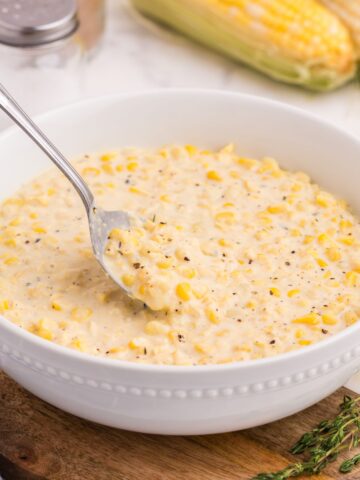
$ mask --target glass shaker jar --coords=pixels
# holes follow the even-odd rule
[[[30,114],[36,114],[62,103],[78,98],[81,92],[82,83],[83,61],[85,50],[79,31],[79,25],[76,0],[0,0],[0,82],[14,95]],[[1,111],[0,118],[0,129],[9,125],[9,121]]]

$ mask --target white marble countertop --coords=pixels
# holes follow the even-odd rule
[[[180,87],[185,88],[203,88],[231,90],[263,96],[293,104],[315,113],[360,136],[360,82],[354,82],[335,92],[323,94],[317,94],[276,82],[240,64],[235,63],[179,35],[154,24],[142,17],[132,9],[130,0],[107,0],[107,28],[100,48],[95,56],[83,69],[81,77],[81,85],[75,98],[83,98],[120,92],[137,92],[151,89]],[[45,99],[45,90],[51,89],[50,81],[46,84],[41,71],[33,73],[31,79],[27,72],[10,73],[10,78],[4,79],[2,70],[2,80],[19,100],[34,114],[74,99],[74,92],[69,89],[66,82],[65,74],[58,75],[56,89]],[[38,108],[32,107],[35,102],[39,104]],[[3,119],[0,114],[0,127]]]
[[[87,83],[84,95],[97,95],[116,92],[131,92],[157,88],[186,87],[211,88],[231,90],[269,97],[301,107],[325,118],[360,136],[360,82],[355,82],[333,93],[316,94],[275,82],[248,68],[230,61],[176,34],[143,19],[132,10],[128,0],[108,0],[109,20],[102,50],[89,66]]]

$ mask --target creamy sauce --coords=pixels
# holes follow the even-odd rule
[[[87,155],[75,162],[75,166],[88,182],[100,206],[110,210],[124,210],[145,221],[127,231],[115,229],[111,232],[106,250],[106,263],[140,301],[128,298],[104,273],[92,253],[86,216],[80,200],[66,179],[54,169],[26,185],[13,197],[0,206],[0,313],[21,327],[48,340],[92,354],[138,362],[182,365],[220,363],[266,357],[304,347],[342,330],[360,318],[360,224],[344,203],[312,183],[305,173],[283,171],[273,159],[258,160],[240,157],[230,145],[217,152],[200,150],[192,146],[172,146],[156,150],[129,148],[100,155]]]

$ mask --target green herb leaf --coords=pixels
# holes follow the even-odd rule
[[[359,408],[360,397],[354,399],[349,396],[345,396],[340,406],[340,412],[335,418],[323,421],[312,430],[303,435],[289,451],[295,455],[304,454],[308,457],[302,462],[298,462],[291,465],[280,471],[272,473],[260,473],[251,480],[286,480],[293,477],[298,477],[302,475],[307,475],[318,474],[327,467],[330,463],[334,462],[343,451],[352,449],[358,447],[360,434],[360,406]],[[339,471],[342,473],[349,473],[356,465],[360,464],[360,454],[358,454],[340,464]]]
[[[345,461],[340,465],[339,471],[342,473],[347,473],[351,472],[356,465],[360,463],[360,454],[358,454],[353,457],[352,458]]]

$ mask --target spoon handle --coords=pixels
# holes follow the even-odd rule
[[[79,194],[85,206],[88,215],[94,201],[93,196],[86,183],[74,168],[56,147],[22,109],[0,83],[0,108],[27,134],[53,162],[63,173],[67,177]]]

